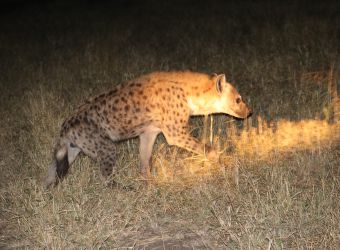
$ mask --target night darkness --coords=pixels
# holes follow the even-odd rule
[[[0,189],[0,248],[9,249],[23,248],[36,249],[100,248],[173,249],[337,249],[339,245],[340,160],[340,101],[338,95],[340,88],[340,1],[254,1],[193,0],[41,1],[4,0],[0,5]],[[225,115],[191,118],[189,123],[191,135],[222,152],[217,162],[213,163],[181,148],[169,145],[163,135],[158,136],[152,154],[152,180],[149,186],[139,178],[139,140],[135,138],[116,143],[115,159],[118,172],[112,178],[114,186],[103,184],[97,162],[87,157],[78,157],[65,179],[56,187],[46,191],[41,188],[62,123],[84,101],[131,79],[156,71],[179,71],[183,70],[222,74],[235,86],[254,111],[252,117],[244,120]]]

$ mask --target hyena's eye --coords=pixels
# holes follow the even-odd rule
[[[238,104],[242,101],[241,97],[238,97],[236,100],[237,105]]]

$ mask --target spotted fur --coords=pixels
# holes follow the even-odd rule
[[[140,150],[141,173],[146,177],[148,176],[153,145],[158,134],[163,133],[168,143],[188,150],[198,154],[207,154],[208,158],[218,157],[215,149],[207,148],[195,138],[191,137],[188,131],[188,121],[190,116],[197,115],[205,115],[215,113],[223,113],[244,119],[251,114],[251,110],[245,103],[235,88],[227,82],[224,75],[210,75],[186,71],[181,72],[157,72],[142,76],[116,86],[110,91],[89,99],[74,112],[62,125],[58,142],[55,152],[55,160],[50,167],[45,183],[45,187],[55,184],[59,178],[63,178],[66,174],[69,167],[80,152],[98,161],[103,175],[110,176],[115,168],[115,141],[123,140],[139,136],[140,140]]]

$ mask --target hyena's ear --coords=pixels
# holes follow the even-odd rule
[[[221,75],[216,75],[215,81],[216,89],[218,93],[222,93],[224,90],[226,86],[226,78],[224,74],[219,74]]]

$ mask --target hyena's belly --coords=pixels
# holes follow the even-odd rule
[[[150,122],[143,122],[139,123],[120,126],[122,125],[118,123],[113,123],[109,125],[104,127],[105,134],[113,141],[118,141],[133,138],[138,136],[146,132],[151,128],[149,127],[155,127],[157,126]]]
[[[113,141],[123,140],[133,138],[138,136],[148,131],[150,127],[159,128],[160,131],[161,124],[160,119],[154,114],[151,111],[149,112],[138,115],[137,117],[135,113],[127,112],[118,118],[109,115],[106,122],[102,122],[100,125],[103,130],[108,137]]]

